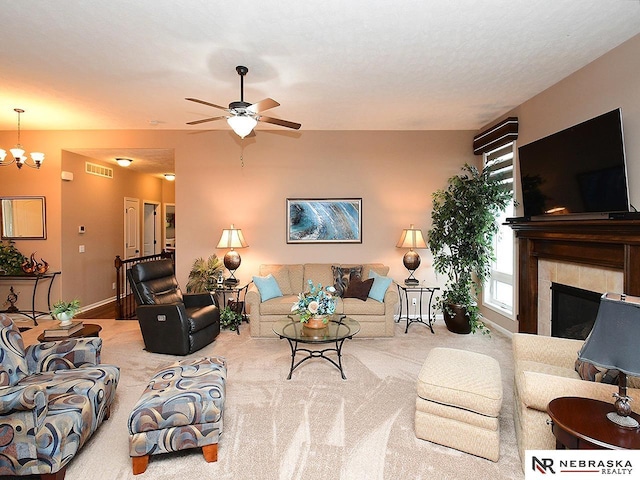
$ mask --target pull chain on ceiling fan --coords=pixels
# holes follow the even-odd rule
[[[194,98],[186,98],[186,100],[213,107],[228,112],[229,115],[218,116],[190,122],[187,122],[188,125],[195,125],[203,123],[225,119],[237,135],[243,138],[251,133],[259,121],[297,130],[301,127],[301,124],[259,114],[261,112],[281,105],[271,98],[267,98],[252,104],[244,101],[244,77],[248,72],[248,68],[244,66],[237,66],[236,70],[240,78],[240,100],[231,102],[227,108],[208,102]]]

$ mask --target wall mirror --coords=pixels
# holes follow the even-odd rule
[[[0,197],[2,225],[2,239],[46,239],[46,214],[45,197]]]

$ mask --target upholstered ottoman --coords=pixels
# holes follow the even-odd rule
[[[500,367],[496,360],[483,354],[448,348],[433,348],[427,357],[418,377],[415,422],[416,437],[456,449],[497,462],[499,458],[499,425],[498,416],[501,408],[503,396]]]
[[[130,452],[134,474],[140,474],[146,470],[150,455],[200,447],[207,462],[217,461],[217,444],[223,428],[223,410],[225,394],[226,368],[225,359],[220,357],[185,359],[166,366],[157,371],[130,414],[128,425],[130,436]]]

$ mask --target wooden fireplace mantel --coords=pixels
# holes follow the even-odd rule
[[[518,281],[519,303],[518,314],[519,332],[528,333],[537,333],[538,315],[538,260],[542,258],[618,269],[622,270],[624,280],[623,287],[626,294],[640,296],[640,220],[603,219],[603,220],[517,221],[510,224],[518,240],[519,283]]]

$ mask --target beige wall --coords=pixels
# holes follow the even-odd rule
[[[215,248],[223,228],[232,223],[241,228],[250,247],[240,251],[242,264],[236,275],[242,281],[249,281],[261,263],[350,262],[381,262],[391,266],[390,275],[399,281],[408,274],[401,263],[405,250],[394,248],[402,229],[413,223],[426,233],[430,225],[431,193],[444,186],[447,178],[456,173],[465,162],[474,161],[471,146],[473,132],[346,132],[306,131],[296,136],[262,132],[244,148],[244,167],[240,166],[241,147],[229,132],[211,132],[191,137],[185,151],[176,150],[177,179],[176,183],[178,276],[184,282],[193,259],[215,253],[221,258],[226,252]],[[320,198],[361,197],[363,213],[363,244],[286,244],[286,198]],[[424,263],[415,275],[433,285],[436,280],[431,269],[428,250],[419,251]]]
[[[504,115],[504,117],[516,115],[519,119],[519,132],[518,145],[523,145],[571,126],[617,108],[622,107],[623,124],[628,170],[629,191],[631,203],[640,210],[640,65],[637,58],[640,51],[640,34],[600,58]],[[483,309],[483,314],[512,331],[517,330],[517,325],[512,321],[498,315],[487,309]]]
[[[104,183],[89,181],[83,171],[85,158],[69,153],[66,149],[93,148],[170,148],[172,133],[145,131],[21,131],[21,140],[27,151],[42,150],[46,155],[43,167],[39,170],[23,167],[20,171],[13,165],[0,168],[0,196],[17,195],[42,195],[46,196],[47,240],[17,240],[16,245],[22,253],[28,255],[35,250],[37,258],[43,258],[50,263],[51,270],[61,270],[63,275],[55,279],[51,294],[52,302],[60,298],[79,297],[84,306],[98,303],[113,296],[112,284],[115,280],[114,255],[122,255],[123,243],[123,216],[124,196],[132,196],[147,200],[154,199],[160,202],[174,202],[174,184],[146,175],[126,174],[118,172],[119,166],[113,165],[116,175],[116,181],[107,189]],[[30,301],[31,287],[21,282],[19,306],[26,309]],[[0,131],[0,146],[13,146],[16,141],[16,131]],[[46,289],[39,289],[37,308],[46,311]],[[74,182],[65,182],[60,179],[64,161],[64,170],[74,172]],[[0,299],[4,299],[12,282],[0,280]],[[79,224],[87,226],[87,232],[82,240],[76,230]],[[85,244],[86,252],[80,255],[77,248],[81,243]],[[159,182],[163,187],[158,190]]]
[[[138,198],[142,217],[144,200],[162,204],[164,190],[173,192],[175,184],[151,175],[138,173],[132,170],[69,152],[62,152],[62,170],[73,173],[74,177],[73,181],[62,181],[62,264],[65,272],[62,293],[63,298],[79,297],[84,305],[97,303],[115,295],[115,290],[111,287],[116,280],[114,265],[114,257],[119,254],[123,259],[124,241],[124,197]],[[97,176],[85,173],[85,161],[113,168],[114,175],[112,179]],[[78,230],[81,225],[85,227],[85,234],[80,234]],[[85,253],[79,253],[79,245],[84,245]]]
[[[427,231],[430,224],[431,193],[438,188],[466,162],[475,160],[471,152],[472,132],[306,132],[296,133],[259,131],[256,138],[242,142],[230,131],[199,132],[177,131],[136,131],[22,132],[22,142],[27,147],[42,149],[47,157],[41,171],[4,167],[1,171],[0,195],[46,195],[47,201],[48,237],[46,241],[20,241],[17,246],[25,254],[35,250],[64,275],[54,286],[52,298],[78,296],[86,306],[112,296],[113,258],[122,251],[122,217],[115,211],[123,206],[124,195],[152,201],[156,194],[137,183],[140,193],[134,193],[125,186],[107,187],[105,183],[82,174],[84,158],[66,151],[84,148],[173,148],[176,159],[175,193],[165,189],[160,193],[162,202],[176,203],[177,266],[179,281],[184,285],[191,264],[195,258],[213,253],[223,256],[226,251],[214,249],[222,230],[232,222],[242,229],[251,247],[241,251],[243,262],[236,276],[247,282],[263,262],[383,262],[391,267],[390,275],[399,280],[408,274],[402,265],[404,251],[394,248],[401,231],[411,223]],[[285,239],[285,200],[293,197],[361,197],[363,201],[363,243],[343,245],[287,245]],[[429,251],[419,251],[424,261],[416,275],[430,284],[439,283],[430,267]],[[15,132],[0,132],[0,145],[15,143]],[[74,182],[63,182],[60,177],[62,170],[74,172]],[[81,223],[88,229],[82,237],[76,231]],[[85,245],[85,254],[77,252],[80,243]],[[124,174],[114,165],[116,176]],[[5,294],[0,284],[0,297]]]

